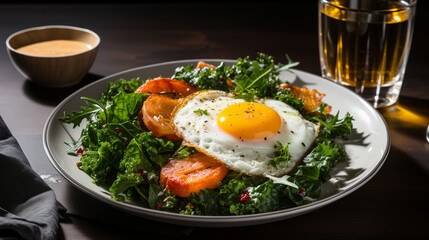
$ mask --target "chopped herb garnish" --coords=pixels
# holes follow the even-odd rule
[[[193,112],[196,113],[202,116],[205,115],[209,115],[208,110],[206,109],[202,110],[204,109],[198,109]]]

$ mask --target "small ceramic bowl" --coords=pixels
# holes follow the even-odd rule
[[[71,86],[77,84],[87,74],[95,59],[100,41],[100,37],[95,33],[87,29],[69,26],[51,25],[31,28],[20,31],[13,34],[7,38],[6,43],[7,48],[10,58],[15,66],[22,75],[27,78],[42,86],[55,88]],[[55,56],[42,56],[23,53],[17,49],[31,44],[53,40],[72,40],[85,43],[88,47],[87,49],[77,53],[67,55]]]

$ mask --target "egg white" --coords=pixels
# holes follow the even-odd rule
[[[274,109],[280,116],[282,120],[282,126],[278,133],[266,139],[256,140],[245,140],[239,139],[227,133],[221,129],[217,123],[217,115],[225,108],[235,103],[244,102],[244,100],[232,98],[232,95],[222,91],[212,90],[195,93],[184,99],[174,112],[172,122],[177,135],[183,139],[183,144],[194,147],[199,151],[214,157],[225,164],[231,169],[248,175],[267,176],[282,176],[292,171],[295,166],[299,164],[302,159],[306,154],[317,137],[319,130],[319,126],[304,119],[297,110],[285,103],[271,99],[263,99],[256,101]],[[275,146],[279,141],[284,147],[289,143],[288,149],[291,157],[288,162],[282,162],[275,167],[270,163],[274,158]],[[201,114],[197,110],[206,110],[208,114]]]

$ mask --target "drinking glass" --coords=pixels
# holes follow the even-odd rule
[[[319,47],[322,76],[348,87],[367,100],[376,108],[389,106],[397,102],[404,77],[407,62],[411,46],[415,11],[418,0],[403,0],[399,1],[389,0],[319,0]]]

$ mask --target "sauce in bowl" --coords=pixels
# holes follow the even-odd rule
[[[47,57],[56,56],[62,56],[71,55],[86,51],[92,48],[91,45],[84,42],[73,40],[52,40],[48,41],[44,41],[27,45],[16,49],[18,51],[22,53],[31,55],[40,56],[49,56]]]

